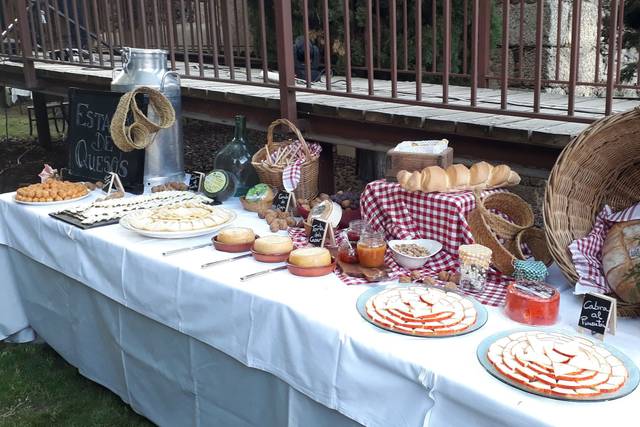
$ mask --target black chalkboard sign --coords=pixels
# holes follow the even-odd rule
[[[291,194],[290,193],[283,190],[283,191],[278,192],[275,198],[274,199],[273,204],[277,210],[284,212],[287,210],[288,205]]]
[[[110,123],[122,94],[120,93],[70,88],[69,93],[69,130],[67,139],[68,155],[68,167],[66,172],[69,179],[76,180],[98,181],[103,179],[105,175],[111,172],[115,172],[119,175],[126,190],[135,193],[140,193],[143,189],[143,183],[145,150],[135,150],[125,153],[115,146],[111,138],[110,129]],[[142,111],[146,113],[147,101],[143,96],[137,99]]]
[[[311,231],[309,237],[309,243],[315,246],[321,247],[325,245],[324,244],[326,238],[327,232],[330,226],[327,222],[317,219],[313,219],[311,225]]]
[[[595,334],[604,335],[611,317],[614,307],[614,303],[611,298],[597,295],[592,293],[586,293],[584,297],[578,323],[578,326],[588,330]]]
[[[189,180],[188,187],[189,191],[198,192],[202,192],[202,188],[204,181],[205,174],[197,171],[192,171],[194,172],[189,172],[190,178],[189,176]]]

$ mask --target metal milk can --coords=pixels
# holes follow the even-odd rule
[[[159,90],[171,103],[175,111],[176,122],[171,128],[159,130],[155,138],[155,142],[145,149],[144,186],[145,192],[149,192],[152,186],[174,181],[184,181],[184,149],[182,128],[180,76],[175,72],[167,70],[167,52],[159,49],[152,49],[130,48],[124,47],[122,51],[122,68],[113,78],[111,84],[112,91],[119,92],[127,92],[141,86],[147,86]],[[158,118],[154,111],[149,107],[148,116],[152,121],[157,122]]]

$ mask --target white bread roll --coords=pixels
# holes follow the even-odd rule
[[[505,185],[508,181],[509,176],[511,171],[510,167],[506,165],[498,165],[492,169],[487,182],[487,187],[492,187],[501,186]]]
[[[447,191],[450,187],[449,179],[444,169],[438,166],[431,166],[422,170],[422,178],[421,187],[422,191],[427,192],[442,192]]]
[[[464,188],[468,187],[470,179],[470,171],[465,165],[461,164],[453,164],[446,169],[446,173],[448,177],[450,187],[455,188]]]
[[[268,235],[255,240],[253,247],[254,251],[266,255],[272,255],[290,253],[293,249],[293,241],[288,236],[272,235]]]
[[[481,185],[486,183],[493,168],[493,166],[486,162],[484,161],[473,164],[470,169],[470,177],[469,184],[472,186],[476,186]]]
[[[217,241],[221,243],[232,244],[241,244],[250,243],[255,240],[255,235],[254,231],[250,228],[242,227],[232,227],[221,230],[217,236]]]
[[[319,247],[306,247],[298,249],[292,251],[289,257],[289,262],[294,265],[301,267],[323,267],[331,264],[331,256],[328,249]]]

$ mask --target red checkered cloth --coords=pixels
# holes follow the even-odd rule
[[[598,215],[594,224],[592,231],[584,238],[573,241],[569,246],[575,268],[579,278],[576,287],[575,292],[579,294],[596,291],[604,294],[612,291],[604,275],[602,267],[602,249],[608,232],[612,225],[617,222],[631,221],[640,219],[640,203],[638,203],[620,212],[613,213],[610,207],[606,205]]]
[[[460,245],[473,243],[473,238],[465,217],[475,206],[475,200],[471,192],[448,193],[431,193],[409,192],[401,188],[398,184],[379,180],[368,184],[361,196],[361,204],[362,216],[376,229],[385,230],[387,239],[403,239],[424,238],[438,241],[443,244],[443,250],[431,258],[421,269],[415,270],[422,277],[428,276],[435,279],[439,271],[457,271],[459,267],[457,253]],[[503,306],[506,295],[506,285],[509,278],[492,269],[489,273],[486,286],[482,292],[466,292],[483,304],[494,306]],[[411,275],[410,271],[403,268],[394,261],[388,249],[384,259],[392,279],[403,275]],[[290,228],[289,233],[297,246],[305,246],[308,242],[303,229]],[[356,278],[337,272],[336,274],[345,284],[360,284],[367,283],[365,279]],[[495,192],[504,190],[492,190],[483,192],[483,196]],[[338,242],[343,237],[338,236]]]
[[[284,189],[289,192],[293,192],[297,187],[299,183],[301,175],[301,167],[306,158],[300,142],[297,140],[280,148],[270,156],[272,162],[276,162],[279,157],[286,152],[293,153],[294,161],[285,166],[282,177]],[[311,156],[315,157],[319,156],[322,149],[320,145],[316,143],[310,143],[308,145]]]

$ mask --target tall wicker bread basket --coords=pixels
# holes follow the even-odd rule
[[[551,254],[568,280],[574,284],[578,278],[568,246],[573,241],[587,235],[592,229],[597,215],[606,203],[615,211],[628,207],[640,200],[640,109],[636,108],[632,110],[600,119],[589,126],[565,147],[552,170],[547,184],[543,212],[547,238]],[[640,316],[640,305],[627,304],[618,300],[618,314],[625,316]]]
[[[275,152],[281,147],[292,143],[292,141],[281,141],[277,142],[273,141],[273,132],[276,127],[280,125],[286,126],[295,133],[302,146],[306,159],[301,166],[300,182],[294,192],[297,199],[313,199],[318,193],[319,156],[310,154],[309,147],[298,128],[292,123],[285,119],[279,119],[272,122],[267,129],[267,144],[253,155],[252,160],[252,164],[256,170],[261,182],[271,185],[279,190],[283,190],[282,174],[283,176],[284,165],[273,165],[265,161],[270,154]]]

